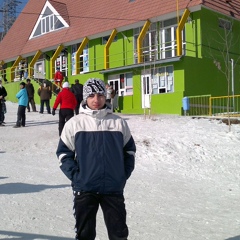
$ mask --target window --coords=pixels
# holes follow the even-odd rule
[[[30,39],[35,37],[40,36],[49,32],[55,31],[69,26],[65,21],[52,6],[48,1],[47,1],[33,30],[30,36]]]
[[[89,71],[89,58],[88,43],[83,50],[82,54],[81,54],[79,59],[80,63],[80,73],[90,72]],[[80,74],[76,72],[76,58],[75,60],[76,53],[80,45],[81,44],[76,44],[72,46],[72,75],[73,75]]]
[[[223,19],[219,18],[219,24],[218,22],[219,27],[227,30],[231,30],[232,29],[232,25],[231,22],[225,19]]]
[[[110,37],[111,36],[106,36],[102,37],[102,43],[103,45],[107,43],[107,42]],[[118,38],[117,39],[117,35],[116,35],[113,40],[113,42],[116,42]]]
[[[88,50],[88,43],[83,50],[82,54],[80,56],[80,73],[88,72],[89,70],[89,65]]]
[[[114,89],[119,96],[133,95],[133,80],[132,73],[125,73],[121,74],[111,75],[108,77],[108,83],[113,86]]]
[[[152,93],[154,94],[158,94],[172,92],[174,91],[174,83],[173,70],[173,66],[168,66],[159,68],[152,70],[153,81],[152,79]]]
[[[145,38],[143,40],[143,56],[144,62],[146,62],[153,61],[158,59],[157,52],[158,52],[158,48],[157,43],[158,43],[156,27],[157,25],[157,23],[152,23],[150,27],[150,28],[146,34]],[[134,53],[135,63],[139,62],[138,61],[137,46],[137,40],[141,31],[141,28],[138,28],[134,29],[134,49],[135,55]]]
[[[178,25],[177,22],[177,18],[174,18],[160,22],[152,23],[143,41],[143,56],[144,62],[155,61],[159,59],[163,59],[177,56],[176,30]],[[135,63],[139,62],[138,61],[137,46],[137,40],[140,34],[141,28],[137,28],[133,30],[134,36],[134,55]],[[184,29],[182,33],[183,45],[183,50],[186,44],[185,39],[185,33]]]

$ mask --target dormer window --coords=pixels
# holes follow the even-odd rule
[[[68,23],[63,19],[52,5],[47,1],[42,11],[34,28],[30,36],[30,39],[38,36],[64,28],[69,27]]]

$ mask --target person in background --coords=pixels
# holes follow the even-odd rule
[[[16,94],[16,98],[18,98],[18,106],[17,119],[16,126],[15,124],[14,128],[25,127],[26,119],[26,109],[28,102],[28,96],[27,91],[25,87],[26,84],[23,82],[21,82],[20,85],[20,91]]]
[[[6,102],[5,97],[7,96],[7,92],[5,88],[2,84],[2,80],[0,78],[0,126],[4,126],[4,122],[5,116],[4,117],[5,111],[5,100]]]
[[[42,114],[43,114],[44,110],[44,105],[46,105],[46,107],[48,114],[51,114],[50,104],[50,100],[52,96],[52,94],[51,87],[47,85],[47,82],[45,81],[44,80],[41,86],[40,86],[38,90],[38,94],[40,97],[40,109],[39,113]]]
[[[108,84],[106,84],[106,93],[107,91],[106,100],[107,103],[111,103],[111,97],[112,91],[113,89],[111,88],[113,87]]]
[[[106,89],[107,93],[106,100],[107,103],[111,104],[111,107],[113,111],[113,103],[115,95],[116,94],[115,91],[111,85],[107,84],[106,85]]]
[[[77,79],[76,78],[75,82],[76,83],[71,86],[71,90],[74,94],[76,98],[77,102],[77,104],[75,110],[75,114],[78,115],[79,113],[80,103],[82,102],[83,98],[83,86],[80,82],[79,84],[79,80]]]
[[[62,83],[64,78],[62,72],[61,72],[59,67],[57,67],[57,70],[54,76],[54,81],[56,85],[57,86],[59,87],[57,88],[62,88]]]
[[[25,68],[25,61],[23,60],[21,60],[19,66],[19,72],[20,82],[24,76]]]
[[[6,77],[6,70],[7,66],[8,65],[5,64],[1,65],[1,75],[5,83],[8,83],[8,81]]]
[[[77,101],[73,93],[70,91],[68,82],[64,82],[62,91],[58,94],[53,106],[52,113],[53,117],[55,114],[55,112],[58,106],[59,105],[60,105],[59,116],[59,125],[58,129],[59,131],[59,137],[65,124],[68,120],[74,116],[74,110],[77,104]]]
[[[29,99],[27,107],[29,113],[30,111],[30,107],[29,103],[31,104],[32,110],[33,112],[37,112],[36,109],[35,101],[34,100],[34,96],[35,90],[33,84],[32,84],[30,79],[29,78],[25,81],[27,82],[26,87],[26,88],[28,95],[28,99]]]
[[[106,103],[106,90],[104,82],[100,79],[92,78],[85,83],[83,89],[83,100],[80,107],[80,114],[71,118],[64,126],[58,145],[56,153],[59,160],[61,170],[68,177],[71,182],[74,196],[74,203],[73,207],[74,211],[76,235],[75,239],[80,240],[85,239],[90,240],[94,240],[96,235],[96,216],[100,204],[102,209],[105,223],[107,228],[109,240],[126,240],[128,236],[128,228],[126,222],[126,214],[125,201],[123,193],[125,185],[133,170],[135,165],[135,156],[136,148],[134,140],[130,132],[127,122],[119,116],[115,115]]]

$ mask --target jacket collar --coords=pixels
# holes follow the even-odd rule
[[[112,112],[111,108],[107,105],[105,105],[103,109],[97,110],[93,110],[89,108],[86,104],[87,103],[82,103],[80,106],[80,113],[84,113],[85,114],[93,117],[94,118],[100,119],[104,118],[107,114],[111,114]]]

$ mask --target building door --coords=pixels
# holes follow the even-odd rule
[[[147,74],[142,74],[141,79],[142,95],[142,108],[150,108],[151,92],[151,74],[149,73],[145,73]]]
[[[119,86],[119,81],[117,80],[109,80],[108,83],[111,87],[112,85],[113,90],[114,89],[117,94],[118,94]]]
[[[60,56],[56,59],[55,64],[55,69],[59,68],[65,78],[67,75],[67,57],[64,55],[58,55]]]
[[[42,60],[37,62],[36,62],[34,66],[34,72],[33,74],[35,79],[45,79],[45,70],[44,61]]]

